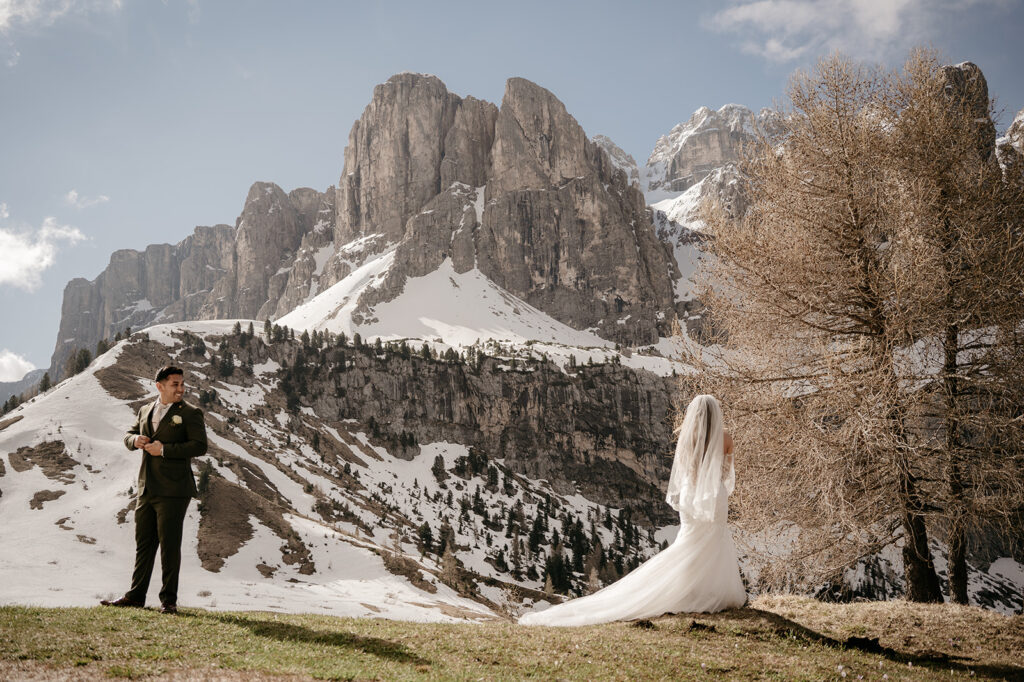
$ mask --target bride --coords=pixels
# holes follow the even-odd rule
[[[747,599],[740,574],[734,545],[727,523],[728,499],[735,482],[731,437],[724,432],[721,405],[712,395],[698,395],[688,405],[680,431],[669,482],[667,501],[680,514],[680,528],[673,544],[618,581],[590,595],[522,616],[519,623],[530,625],[574,626],[651,617],[678,612],[713,612],[743,605]]]

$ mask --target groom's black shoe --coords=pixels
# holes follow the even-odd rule
[[[159,610],[160,613],[165,614],[174,615],[178,613],[176,604],[170,603],[164,603]]]
[[[126,597],[123,597],[116,600],[101,600],[101,605],[106,606],[123,607],[142,608],[144,607],[144,603],[132,600]]]

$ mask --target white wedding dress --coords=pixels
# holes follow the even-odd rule
[[[668,502],[680,512],[680,529],[673,544],[618,581],[590,595],[524,615],[518,623],[528,625],[574,626],[661,616],[666,613],[691,612],[713,612],[744,605],[747,598],[740,574],[735,548],[727,522],[728,497],[733,487],[734,475],[731,462],[724,462],[720,408],[713,397],[700,395],[691,403],[681,431],[669,487]],[[723,464],[727,464],[728,470],[723,476]]]

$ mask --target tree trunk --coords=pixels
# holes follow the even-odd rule
[[[954,517],[949,534],[948,578],[950,598],[952,602],[965,605],[969,603],[967,589],[966,536],[962,517]]]
[[[915,478],[910,469],[910,463],[905,452],[901,452],[898,467],[899,475],[900,500],[903,510],[903,526],[905,533],[905,543],[903,553],[907,600],[917,602],[940,603],[944,601],[938,576],[935,570],[927,538],[927,530],[923,514],[923,507],[917,487]]]
[[[903,549],[905,576],[907,585],[906,596],[909,601],[933,603],[943,603],[943,599],[940,584],[927,543],[927,534],[923,516],[907,512],[904,517],[904,528],[906,532],[906,543]]]
[[[945,331],[944,349],[945,439],[949,461],[947,480],[950,497],[950,525],[948,537],[948,582],[950,598],[954,603],[968,604],[965,525],[966,519],[964,493],[961,470],[962,441],[960,432],[958,404],[957,352],[959,347],[959,327],[954,324],[948,324]]]
[[[899,502],[903,512],[902,524],[905,532],[905,544],[903,550],[904,569],[907,599],[915,602],[940,603],[944,601],[938,576],[935,570],[927,538],[927,530],[923,514],[924,508],[910,460],[905,423],[905,409],[897,403],[888,417],[891,421],[897,449],[895,460]],[[888,359],[890,366],[890,379],[895,387],[898,374],[894,358],[890,353]]]

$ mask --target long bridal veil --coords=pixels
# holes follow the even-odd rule
[[[746,596],[731,535],[727,525],[728,497],[734,486],[735,476],[731,462],[726,463],[721,405],[711,395],[699,395],[689,404],[680,430],[666,500],[679,512],[680,526],[676,539],[671,545],[616,582],[592,594],[524,615],[519,622],[528,625],[576,626],[640,618],[651,618],[667,613],[690,612],[712,612],[743,605]]]
[[[680,514],[697,521],[714,521],[720,489],[723,485],[727,495],[732,493],[735,483],[734,469],[730,462],[727,472],[723,472],[724,456],[724,432],[721,405],[712,395],[701,394],[696,396],[688,406],[680,430],[670,477],[666,500]]]

